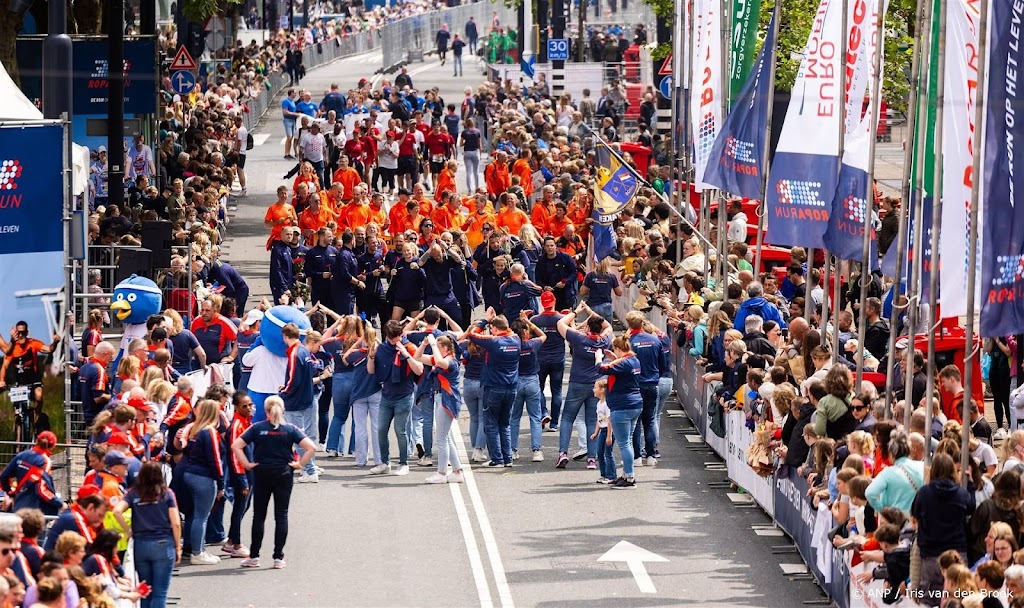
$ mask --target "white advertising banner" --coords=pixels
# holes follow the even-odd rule
[[[694,20],[693,59],[693,85],[690,93],[691,125],[693,136],[695,176],[703,176],[723,119],[724,81],[722,69],[721,10],[718,0],[694,0],[693,16]],[[715,187],[698,180],[696,184],[697,190],[711,189]]]

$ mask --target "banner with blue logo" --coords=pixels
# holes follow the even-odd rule
[[[597,174],[595,184],[595,198],[594,211],[600,224],[610,224],[631,201],[639,189],[639,182],[636,175],[630,167],[622,162],[616,153],[611,150],[604,141],[598,138],[595,149],[596,157]]]
[[[989,71],[987,93],[983,196],[984,204],[980,212],[983,219],[980,332],[983,337],[999,337],[1024,332],[1024,166],[1018,163],[1023,154],[1016,151],[1016,144],[1024,140],[1024,117],[1017,121],[1016,110],[1020,108],[1024,73],[1009,68],[1024,63],[1024,46],[1021,39],[1020,14],[1016,4],[996,2],[990,4],[992,10],[989,40],[989,65],[1006,67]]]
[[[770,172],[765,200],[767,212],[767,241],[775,245],[823,248],[823,239],[838,181],[839,165],[839,131],[844,105],[839,94],[843,59],[840,52],[842,37],[842,0],[820,0],[815,20],[816,26],[811,32],[792,91],[792,95]]]
[[[5,333],[20,320],[29,323],[29,336],[49,344],[52,340],[52,329],[55,307],[64,284],[63,268],[64,264],[63,206],[65,197],[63,170],[65,151],[64,129],[61,124],[41,121],[41,126],[7,125],[0,127],[0,286],[0,326]]]
[[[768,114],[772,101],[770,70],[775,59],[774,21],[777,17],[778,3],[754,70],[748,78],[733,106],[713,146],[704,176],[704,182],[736,195],[753,199],[760,199],[762,195],[764,150],[767,143],[766,137]]]
[[[910,270],[917,256],[914,244],[919,226],[924,228],[923,241],[922,280],[920,292],[920,300],[927,300],[930,295],[930,276],[932,263],[931,240],[932,234],[933,198],[925,195],[922,205],[922,211],[919,218],[914,203],[918,194],[915,190],[907,204],[911,205],[908,210],[908,230],[907,253],[902,274],[904,283],[909,282]],[[895,276],[897,260],[897,244],[895,240],[882,259],[880,267],[883,274],[890,277]]]

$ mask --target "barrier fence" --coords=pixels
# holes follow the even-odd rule
[[[708,446],[725,461],[729,480],[744,490],[755,502],[791,539],[810,573],[838,608],[860,608],[866,606],[882,606],[882,582],[875,580],[868,584],[856,583],[851,576],[868,571],[871,564],[852,566],[853,551],[841,551],[834,548],[828,534],[835,526],[830,510],[823,504],[816,510],[807,494],[809,487],[806,480],[785,467],[762,477],[747,463],[746,450],[755,440],[754,433],[745,425],[745,415],[740,411],[724,412],[713,396],[719,382],[709,383],[702,380],[704,369],[693,356],[681,350],[673,338],[674,383],[680,405]],[[615,303],[615,314],[622,322],[640,293],[636,285],[631,285]],[[666,317],[660,308],[655,307],[646,314],[651,322],[663,330],[667,328]]]
[[[379,29],[380,45],[382,50],[384,70],[389,70],[416,57],[422,58],[423,53],[432,50],[436,47],[434,40],[442,25],[447,24],[452,35],[457,34],[465,41],[465,25],[471,17],[476,21],[479,38],[479,46],[481,50],[496,19],[502,28],[515,27],[516,13],[502,3],[476,2],[425,14],[411,16],[386,25]],[[464,62],[470,55],[470,50],[467,45],[463,53]]]

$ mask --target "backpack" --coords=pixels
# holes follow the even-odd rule
[[[251,133],[247,133],[246,144],[246,150],[250,150],[254,148],[254,139],[252,134]]]

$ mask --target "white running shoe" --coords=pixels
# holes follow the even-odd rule
[[[457,471],[459,472],[454,472],[447,477],[447,483],[464,483],[464,477],[462,471]]]
[[[296,483],[319,483],[319,475],[315,473],[312,476],[304,472],[296,479]]]
[[[483,462],[487,460],[487,458],[482,448],[475,448],[472,455],[471,460],[472,462],[477,463]]]
[[[448,483],[448,476],[444,475],[440,473],[434,473],[425,479],[425,483],[430,484],[443,484]]]
[[[317,475],[319,475],[324,474],[325,470],[321,467],[317,465],[314,465],[314,468]]]
[[[257,557],[253,558],[250,557],[245,559],[240,563],[240,567],[245,568],[260,568],[260,558]]]
[[[317,446],[317,452],[326,452],[326,444],[324,443],[319,443]]]
[[[429,467],[433,466],[433,461],[431,457],[425,455],[417,461],[418,465],[422,467]]]
[[[390,464],[380,464],[375,466],[369,470],[369,474],[374,475],[390,474],[392,472]]]
[[[574,453],[571,458],[574,460],[580,460],[587,456],[587,449],[585,448],[581,448]]]
[[[516,461],[520,459],[519,451],[517,450],[513,450],[512,457],[512,461]]]
[[[191,565],[214,565],[220,563],[220,558],[205,551],[199,554],[191,556],[190,561]]]
[[[327,458],[339,458],[339,452],[336,450],[327,450],[326,455]]]
[[[281,558],[282,559],[275,559],[274,561],[273,568],[276,569],[283,569],[286,567],[286,563],[285,559]]]
[[[409,467],[406,465],[402,465],[397,468],[391,471],[391,474],[397,476],[406,476],[409,472]]]
[[[544,456],[542,451],[540,450],[534,450],[533,453],[532,461],[535,462],[543,462],[544,460]]]
[[[657,460],[654,456],[650,456],[646,458],[646,466],[657,466]]]
[[[992,437],[993,441],[1006,440],[1008,435],[1005,429],[999,428],[993,433]]]

